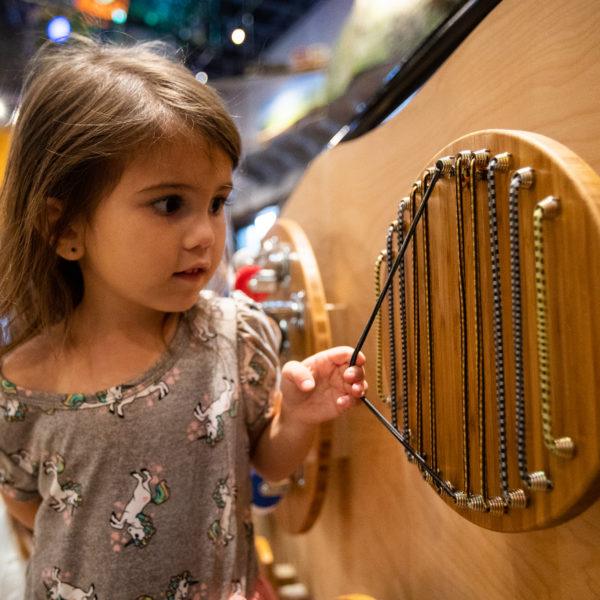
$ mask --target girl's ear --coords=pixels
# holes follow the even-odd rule
[[[82,258],[84,253],[84,240],[82,224],[75,222],[68,225],[61,235],[57,242],[56,251],[58,255],[67,260],[76,261]],[[49,227],[51,229],[56,223],[62,215],[62,204],[58,199],[51,197],[47,199],[47,211]]]

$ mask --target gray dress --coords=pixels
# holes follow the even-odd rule
[[[42,499],[35,523],[34,550],[28,565],[26,598],[77,600],[94,597],[100,600],[175,599],[218,600],[252,594],[256,573],[250,505],[249,455],[271,417],[274,392],[279,384],[278,348],[279,338],[270,321],[247,297],[237,292],[230,299],[202,295],[197,305],[183,315],[168,351],[147,372],[135,380],[91,395],[46,393],[27,390],[3,379],[0,394],[0,482],[3,492],[18,500]]]

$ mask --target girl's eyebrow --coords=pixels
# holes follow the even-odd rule
[[[162,182],[139,190],[139,193],[151,191],[155,191],[166,188],[173,189],[194,189],[194,186],[187,184],[175,182]],[[230,182],[222,184],[219,188],[219,190],[227,189],[228,190],[233,190],[233,184]]]

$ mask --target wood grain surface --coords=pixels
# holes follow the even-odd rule
[[[304,312],[303,327],[295,327],[290,323],[287,330],[290,344],[290,353],[286,360],[301,360],[307,356],[329,348],[332,344],[330,323],[326,300],[317,262],[309,242],[299,225],[287,219],[279,219],[265,237],[275,243],[288,246],[290,251],[289,278],[270,299],[286,301],[295,293],[304,293],[302,302],[311,309]],[[284,531],[295,534],[303,533],[312,527],[320,512],[326,491],[329,475],[333,424],[329,422],[320,424],[311,449],[298,473],[290,478],[288,491],[278,505],[276,516],[278,526]],[[294,258],[302,256],[302,261]]]
[[[563,143],[598,172],[600,168],[600,14],[595,1],[547,2],[505,0],[488,16],[398,115],[371,133],[321,155],[312,164],[284,210],[284,217],[295,220],[305,231],[317,258],[328,301],[347,307],[332,320],[333,344],[355,344],[373,305],[372,268],[392,212],[431,158],[447,145],[470,132],[488,129],[512,129],[536,132]],[[306,535],[286,536],[271,520],[260,525],[269,532],[277,561],[293,561],[317,600],[329,600],[343,593],[361,592],[382,600],[419,599],[524,599],[539,598],[584,599],[600,597],[600,503],[596,502],[579,516],[559,526],[539,531],[507,534],[488,530],[465,520],[426,486],[417,470],[408,463],[400,446],[362,406],[334,426],[334,445],[341,448],[331,470],[330,484],[319,519]],[[375,346],[372,336],[364,347],[370,366],[368,376],[374,384]],[[593,262],[579,266],[585,276],[594,277]]]

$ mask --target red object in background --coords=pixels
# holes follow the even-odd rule
[[[249,283],[256,273],[262,269],[259,265],[242,265],[236,273],[234,288],[243,292],[255,301],[260,302],[264,300],[268,297],[268,294],[255,292],[249,289]]]

